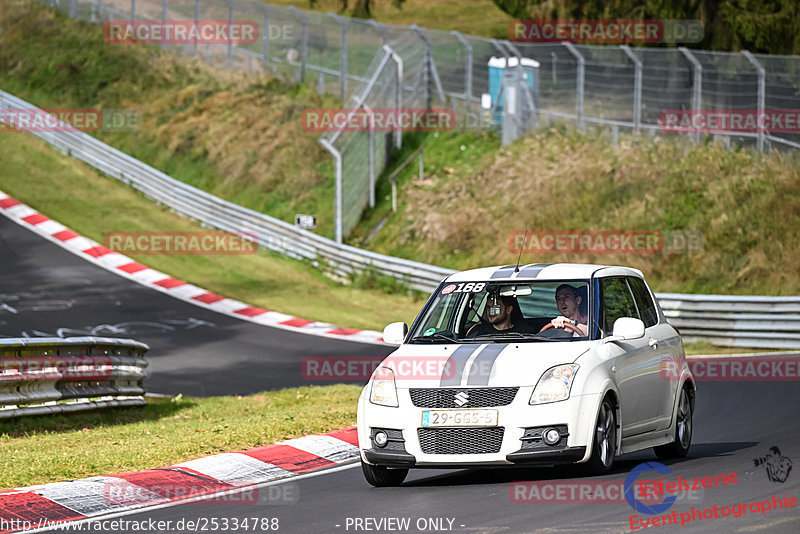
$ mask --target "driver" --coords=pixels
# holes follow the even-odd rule
[[[467,336],[472,337],[482,335],[488,335],[506,332],[535,333],[526,322],[519,309],[519,305],[515,297],[499,295],[497,289],[488,295],[483,314],[483,320],[471,327],[467,332]]]
[[[568,322],[576,326],[580,329],[584,336],[588,335],[588,315],[586,311],[586,304],[578,289],[568,284],[562,284],[556,289],[555,298],[558,310],[563,314],[551,320],[551,322],[555,328],[563,328],[564,324]]]

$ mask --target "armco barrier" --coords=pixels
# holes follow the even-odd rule
[[[146,376],[145,369],[147,365],[144,355],[149,346],[133,340],[91,337],[67,338],[0,339],[0,419],[29,415],[76,411],[109,407],[140,405],[146,404],[142,382]]]
[[[175,212],[189,217],[211,227],[230,232],[250,232],[258,237],[259,245],[292,258],[324,262],[336,275],[343,276],[368,268],[400,280],[412,288],[431,292],[443,278],[455,271],[449,269],[380,254],[341,244],[274,218],[224,200],[181,182],[117,150],[82,132],[31,132],[65,153],[79,159],[95,168],[136,188],[152,199],[167,206]],[[780,348],[800,348],[800,297],[686,295],[682,294],[657,294],[670,322],[679,328],[686,341],[707,340],[721,346]],[[0,107],[37,109],[33,105],[0,90]]]

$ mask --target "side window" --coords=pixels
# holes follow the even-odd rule
[[[604,335],[611,335],[614,323],[619,317],[628,317],[639,318],[633,298],[627,284],[623,278],[602,278],[603,310],[604,319],[603,324]]]
[[[646,327],[654,326],[658,321],[658,314],[654,303],[645,283],[642,279],[635,277],[628,277],[628,282],[632,291],[642,319]]]

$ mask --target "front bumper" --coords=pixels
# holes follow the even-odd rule
[[[461,450],[459,454],[431,453],[429,442],[425,453],[420,438],[430,428],[420,432],[423,411],[431,409],[413,406],[408,389],[398,389],[399,408],[374,405],[363,394],[359,400],[358,417],[359,444],[363,460],[371,464],[395,467],[445,467],[523,465],[550,465],[588,461],[591,444],[591,433],[601,398],[601,394],[577,395],[560,402],[532,406],[527,403],[533,391],[532,387],[521,387],[510,405],[487,408],[498,410],[498,427],[502,427],[502,439],[492,452],[475,454]],[[564,437],[554,446],[545,445],[541,440],[534,442],[531,438],[546,427],[556,427]],[[382,448],[375,445],[372,438],[376,429],[389,429],[393,439],[388,447]],[[455,427],[465,435],[481,427]],[[482,430],[497,429],[489,427]]]

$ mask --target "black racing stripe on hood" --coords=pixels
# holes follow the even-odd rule
[[[455,386],[460,385],[462,375],[468,360],[477,348],[474,344],[460,345],[451,355],[447,360],[440,382],[440,386]]]
[[[470,370],[467,385],[484,386],[488,385],[492,370],[496,361],[500,354],[508,345],[506,342],[499,344],[491,344],[484,348],[473,361]]]

